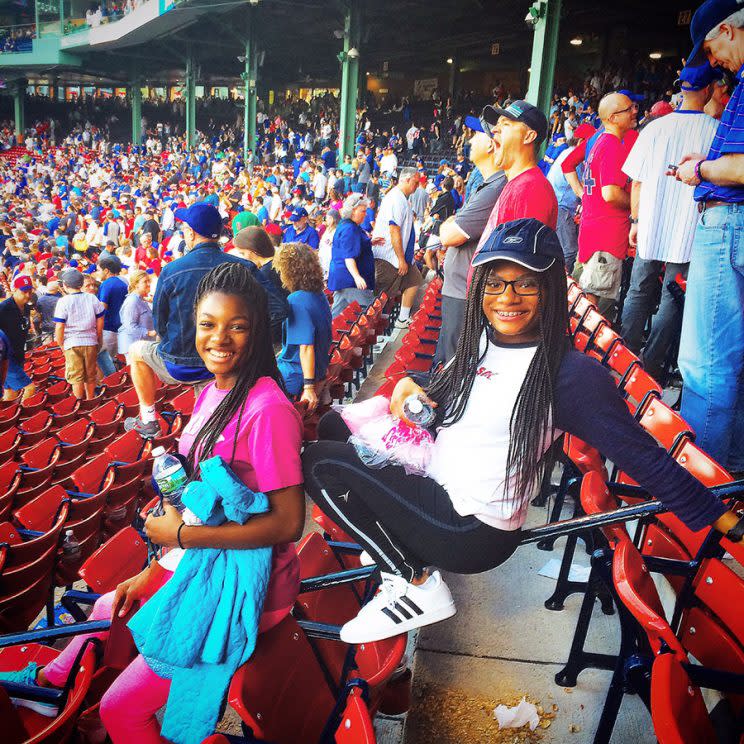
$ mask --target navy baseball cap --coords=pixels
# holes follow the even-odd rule
[[[292,212],[289,218],[289,222],[296,222],[304,217],[308,217],[308,213],[304,207],[296,207]]]
[[[219,238],[222,227],[222,218],[218,210],[210,204],[202,202],[193,204],[190,208],[180,208],[175,211],[174,215],[176,220],[183,222],[193,229],[197,234],[204,237],[216,239]]]
[[[483,132],[490,135],[490,130],[485,130],[481,121],[478,117],[468,115],[464,120],[464,125],[470,129],[475,132]]]
[[[679,79],[680,83],[680,88],[685,91],[698,91],[704,89],[715,81],[721,79],[723,75],[722,69],[712,66],[707,62],[697,66],[688,65],[681,71]]]
[[[702,47],[706,36],[718,25],[735,12],[744,8],[741,0],[706,0],[694,13],[690,26],[690,32],[693,43],[693,48],[687,59],[687,65],[699,65],[708,60]]]
[[[540,109],[524,100],[515,100],[504,108],[488,105],[484,107],[480,118],[491,126],[496,125],[500,117],[504,116],[514,121],[523,123],[537,133],[536,144],[540,144],[547,137],[548,124],[546,116]]]
[[[545,271],[557,262],[564,263],[564,257],[560,242],[555,231],[535,218],[523,218],[498,225],[493,231],[481,249],[473,258],[472,267],[476,267],[497,260],[506,260],[520,265],[537,272]]]

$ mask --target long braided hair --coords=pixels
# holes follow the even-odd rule
[[[538,274],[540,281],[538,312],[539,336],[536,352],[528,368],[511,415],[506,487],[507,503],[513,507],[521,507],[554,461],[554,449],[545,445],[552,439],[552,418],[554,387],[560,364],[568,348],[568,321],[567,290],[564,265],[557,261],[549,269]],[[491,329],[482,307],[486,284],[492,265],[486,264],[475,268],[466,303],[463,332],[460,336],[456,353],[451,363],[434,376],[426,394],[439,404],[437,409],[438,423],[446,427],[458,422],[464,414],[479,366],[492,339]],[[481,353],[481,341],[485,331],[487,340],[485,347]]]
[[[239,410],[239,415],[235,433],[231,462],[235,455],[238,434],[248,394],[260,377],[271,377],[284,391],[284,385],[273,351],[267,293],[253,277],[248,267],[241,262],[226,262],[217,266],[201,279],[197,290],[194,313],[204,298],[213,293],[237,296],[244,302],[246,313],[249,319],[249,337],[248,344],[239,362],[239,373],[234,386],[210,415],[206,422],[197,433],[187,456],[193,474],[191,478],[196,477],[195,461],[211,457],[214,448],[225,428]]]

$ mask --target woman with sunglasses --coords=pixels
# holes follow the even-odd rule
[[[380,567],[383,589],[341,631],[341,639],[349,643],[371,642],[448,618],[457,612],[449,590],[434,566],[457,573],[480,573],[505,562],[518,546],[530,499],[537,494],[543,475],[552,468],[551,445],[563,431],[574,435],[596,448],[696,531],[710,524],[725,533],[738,523],[738,517],[677,463],[634,421],[607,371],[596,361],[570,348],[565,268],[560,244],[554,231],[535,219],[520,219],[498,226],[473,260],[474,271],[466,303],[464,327],[454,359],[433,377],[425,390],[408,377],[399,381],[392,395],[391,412],[404,420],[403,402],[412,394],[424,397],[436,409],[436,439],[427,477],[406,474],[403,467],[390,465],[375,470],[365,467],[348,441],[349,430],[338,413],[328,413],[319,424],[319,442],[307,447],[302,457],[306,488],[319,509],[362,544],[371,561]]]

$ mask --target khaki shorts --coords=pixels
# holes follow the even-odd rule
[[[423,282],[423,278],[417,266],[415,265],[409,265],[409,269],[405,276],[400,276],[397,269],[390,263],[381,259],[375,259],[375,293],[385,292],[389,295],[393,295],[399,291],[402,292],[412,287],[419,287]]]
[[[574,270],[574,277],[584,291],[599,297],[615,301],[619,298],[621,287],[623,261],[608,252],[596,251],[585,264],[577,264]]]
[[[71,348],[64,350],[65,362],[65,378],[68,383],[95,383],[97,378],[97,364],[98,346],[80,346]]]
[[[140,340],[131,345],[128,353],[131,361],[132,352],[139,356],[146,365],[150,367],[159,379],[164,383],[170,385],[188,385],[193,387],[196,398],[201,391],[212,379],[208,379],[190,382],[178,380],[169,373],[164,361],[157,352],[159,343],[145,340]]]

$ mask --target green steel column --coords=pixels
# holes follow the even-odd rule
[[[344,50],[338,55],[342,65],[341,97],[340,106],[339,163],[347,155],[353,155],[354,151],[356,112],[358,94],[359,52],[361,37],[361,0],[347,0],[344,28]],[[356,50],[353,55],[348,54],[352,50]]]
[[[245,161],[249,149],[255,150],[256,142],[256,117],[258,62],[258,51],[256,45],[256,15],[255,8],[249,7],[248,36],[245,47],[245,69],[241,76],[244,82],[244,132],[243,153]]]
[[[141,146],[142,134],[142,93],[141,80],[135,79],[131,84],[130,89],[132,116],[132,143],[137,146]]]
[[[60,30],[59,32],[61,36],[64,32],[64,0],[59,0],[59,12]]]
[[[15,132],[18,142],[22,143],[25,130],[25,98],[27,82],[24,78],[15,82],[13,90],[14,102],[14,110]]]
[[[548,117],[552,95],[557,53],[562,0],[540,0],[532,6],[539,10],[539,16],[535,25],[529,87],[527,94],[527,100],[541,109]]]
[[[39,6],[39,0],[35,0],[34,4],[35,24],[35,37],[40,39],[41,35],[41,29],[39,19],[40,19]]]
[[[196,86],[193,56],[190,52],[187,58],[185,82],[186,110],[186,146],[189,151],[195,145],[196,121]]]

